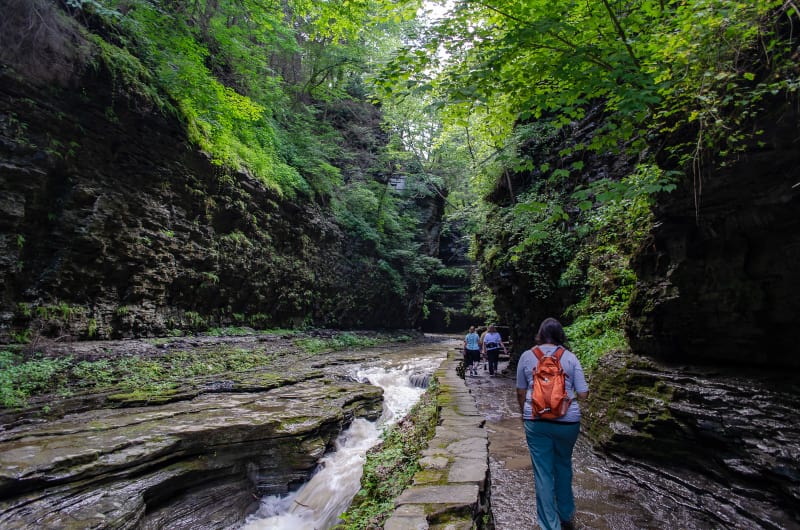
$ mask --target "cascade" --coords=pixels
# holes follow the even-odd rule
[[[406,360],[396,365],[372,366],[354,366],[349,375],[357,380],[381,387],[384,391],[383,415],[375,422],[357,418],[336,440],[334,450],[323,457],[316,472],[311,479],[296,491],[284,496],[273,495],[262,498],[259,510],[245,521],[244,530],[320,530],[329,528],[336,524],[339,516],[348,506],[354,495],[358,492],[367,451],[379,442],[382,430],[396,423],[404,417],[425,391],[419,380],[427,381],[440,362],[441,358],[422,357]]]

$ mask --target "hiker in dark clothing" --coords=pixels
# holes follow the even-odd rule
[[[490,376],[496,375],[500,352],[502,351],[507,354],[506,348],[502,340],[501,336],[496,330],[495,326],[493,324],[488,326],[488,330],[483,339],[483,351],[488,360],[489,370]]]

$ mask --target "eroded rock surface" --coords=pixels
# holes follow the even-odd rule
[[[660,199],[656,212],[657,220],[647,244],[643,246],[634,265],[639,281],[632,301],[629,325],[630,344],[635,352],[673,361],[723,366],[756,362],[769,368],[786,367],[796,374],[800,364],[796,346],[797,323],[800,318],[800,268],[800,149],[800,113],[793,104],[779,102],[756,120],[753,130],[763,129],[759,147],[754,146],[723,168],[705,167],[701,182],[681,181],[676,191]]]
[[[291,200],[244,171],[228,175],[191,144],[178,120],[132,100],[102,68],[73,81],[75,86],[39,88],[5,70],[0,70],[0,341],[11,342],[38,336],[96,339],[168,335],[172,329],[197,330],[215,326],[291,327],[309,323],[339,327],[412,327],[421,315],[425,284],[401,292],[385,288],[393,279],[379,264],[375,246],[350,237],[324,202],[305,195]],[[428,247],[437,240],[443,201],[418,199],[418,215],[427,231],[420,241]],[[371,105],[353,103],[347,120],[364,119],[357,127],[365,136],[382,133],[378,111]],[[343,177],[369,168],[349,167],[343,168]],[[368,167],[375,152],[354,149],[369,156],[364,162]]]
[[[313,362],[302,358],[281,387],[268,389],[253,383],[248,392],[236,387],[211,387],[190,398],[154,406],[88,410],[49,420],[22,419],[0,431],[0,528],[224,528],[237,523],[254,508],[260,495],[285,493],[292,486],[306,480],[340,431],[356,417],[376,418],[381,414],[382,390],[376,387],[351,381],[330,365],[371,357],[367,354],[341,353]]]
[[[800,524],[800,467],[796,458],[800,451],[800,389],[795,381],[788,381],[780,374],[739,374],[692,366],[669,366],[641,356],[618,354],[604,358],[590,381],[592,394],[585,417],[586,431],[597,447],[617,461],[617,472],[631,477],[656,492],[704,514],[706,518],[726,528],[797,528]]]

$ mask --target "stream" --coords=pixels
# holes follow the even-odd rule
[[[285,496],[267,496],[261,499],[259,510],[245,521],[243,530],[322,530],[330,528],[338,522],[338,517],[347,507],[359,489],[366,452],[379,442],[382,431],[404,417],[425,391],[424,387],[411,381],[426,381],[442,361],[442,350],[428,347],[422,352],[414,349],[376,365],[356,365],[348,368],[346,375],[356,380],[378,386],[384,390],[383,413],[377,422],[357,418],[336,440],[334,450],[324,456],[312,478],[297,490]]]
[[[241,374],[234,389],[198,393],[162,403],[123,407],[97,406],[90,400],[59,418],[12,418],[0,432],[0,528],[130,528],[133,520],[141,528],[329,529],[359,489],[365,453],[379,441],[382,430],[402,418],[422,394],[428,378],[459,341],[454,336],[426,336],[425,342],[319,355],[280,355],[269,369],[285,378],[280,386],[266,387],[258,371]],[[683,530],[740,529],[794,530],[800,528],[791,507],[783,507],[757,485],[749,489],[670,466],[662,466],[617,453],[606,456],[596,452],[582,434],[573,453],[577,529],[622,530],[676,528]],[[513,378],[502,361],[499,377],[490,377],[481,366],[478,376],[467,376],[466,382],[484,419],[489,441],[490,499],[494,528],[501,530],[527,530],[535,527],[535,496],[530,459],[518,413]],[[742,411],[729,405],[752,390],[740,379],[707,378],[692,371],[692,377],[653,371],[654,376],[683,383],[684,395],[704,397],[675,402],[675,409],[690,414],[699,406],[729,428],[720,432],[764,449],[743,454],[742,463],[750,455],[787,454],[787,466],[776,470],[791,474],[797,451],[797,422],[784,420],[796,417],[797,393],[770,393],[782,405],[772,412],[747,408],[746,412],[760,421],[735,422]],[[261,498],[254,514],[253,483],[272,495]],[[344,418],[375,417],[383,411],[377,422],[356,418],[338,438]],[[286,495],[286,485],[304,481],[317,466],[309,481]],[[104,344],[86,344],[85,348],[100,348]],[[245,339],[237,339],[236,346],[245,347]]]
[[[441,362],[442,349],[429,346],[402,351],[377,364],[353,365],[346,368],[346,376],[384,388],[383,414],[376,423],[357,418],[336,440],[334,449],[323,457],[314,476],[296,491],[284,496],[267,496],[261,499],[258,511],[247,518],[242,530],[323,530],[333,527],[359,488],[366,452],[379,441],[382,430],[402,418],[425,390],[411,383],[413,374],[431,374]],[[574,487],[577,508],[576,527],[582,529],[605,530],[635,530],[671,528],[694,530],[714,528],[713,524],[680,504],[653,494],[643,478],[637,481],[623,463],[614,463],[593,452],[587,440],[580,436],[574,452]],[[512,376],[490,377],[482,366],[477,377],[467,376],[466,383],[471,390],[480,411],[485,415],[490,444],[491,504],[495,528],[502,530],[526,530],[536,528],[535,496],[530,458],[518,414]],[[507,367],[507,363],[500,362],[501,374]]]

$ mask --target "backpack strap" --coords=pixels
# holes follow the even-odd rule
[[[564,346],[558,346],[552,355],[560,365],[561,360],[561,356],[564,354],[565,350]],[[534,353],[539,363],[545,355],[543,351],[541,350],[539,346],[535,346],[530,349]]]

